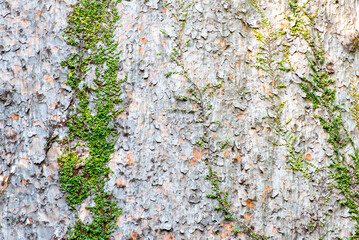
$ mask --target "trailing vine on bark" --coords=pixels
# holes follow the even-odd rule
[[[336,102],[335,80],[331,78],[328,71],[325,66],[326,60],[324,56],[324,50],[320,34],[315,27],[315,21],[316,13],[312,16],[306,9],[306,4],[300,5],[297,0],[288,0],[292,15],[288,16],[288,20],[292,23],[290,28],[291,34],[304,40],[307,44],[311,51],[307,53],[307,59],[311,72],[308,77],[299,77],[302,81],[299,85],[305,93],[308,100],[312,102],[314,108],[324,111],[324,114],[316,116],[324,130],[329,134],[328,143],[332,145],[334,149],[334,156],[330,157],[330,167],[332,171],[331,176],[334,180],[334,184],[341,192],[346,199],[339,204],[347,207],[352,218],[359,225],[358,192],[355,185],[359,183],[359,156],[353,140],[345,126],[342,116],[342,111],[339,103]],[[356,228],[355,233],[348,239],[359,239],[359,228]],[[353,152],[352,154],[346,154],[343,149],[349,144]]]
[[[288,83],[285,79],[284,73],[295,71],[288,58],[290,45],[286,39],[287,34],[286,29],[281,28],[277,29],[273,29],[272,23],[268,19],[265,14],[254,0],[249,1],[261,16],[262,28],[258,29],[252,29],[256,38],[261,44],[257,53],[257,63],[255,66],[267,73],[268,80],[270,83],[270,91],[262,96],[271,104],[268,115],[263,117],[267,119],[270,127],[275,132],[278,137],[278,141],[272,143],[274,146],[285,147],[287,152],[286,158],[288,166],[285,168],[300,172],[317,190],[320,196],[315,196],[317,202],[327,203],[331,195],[332,189],[325,186],[327,180],[323,180],[318,173],[320,171],[328,171],[324,166],[320,168],[308,160],[312,158],[305,155],[306,149],[299,152],[295,150],[299,144],[298,136],[289,129],[288,124],[292,121],[296,121],[291,118],[285,120],[283,116],[284,107],[287,101],[283,101],[281,96]],[[318,231],[319,239],[323,239],[330,230],[322,229],[326,222],[326,218],[329,213],[318,210],[311,219],[305,228],[308,234],[312,234],[315,230]]]
[[[186,50],[186,47],[193,41],[190,39],[184,39],[184,28],[186,24],[188,13],[192,5],[190,2],[179,1],[164,6],[173,8],[172,14],[176,20],[176,37],[172,38],[174,45],[172,52],[170,56],[170,61],[174,63],[179,70],[167,72],[164,76],[169,77],[173,75],[178,75],[184,78],[188,85],[184,94],[180,94],[174,95],[177,101],[178,107],[169,110],[194,115],[195,123],[201,124],[203,130],[196,143],[197,147],[206,151],[204,162],[208,168],[208,174],[205,178],[210,181],[212,186],[212,193],[205,195],[209,198],[217,200],[218,205],[214,209],[220,211],[224,214],[224,219],[234,223],[232,227],[235,234],[242,232],[246,234],[253,239],[267,239],[267,237],[256,234],[250,226],[239,218],[230,208],[231,205],[228,199],[229,193],[221,190],[218,174],[214,169],[217,161],[220,157],[220,152],[225,148],[228,143],[229,139],[223,141],[219,147],[217,142],[212,136],[213,132],[210,127],[214,125],[221,127],[222,125],[220,122],[212,119],[213,107],[212,105],[215,99],[215,94],[223,87],[224,79],[215,79],[218,81],[216,84],[202,83],[195,79],[184,65],[183,60],[183,54]],[[183,107],[183,101],[185,106],[191,105],[194,108]],[[161,31],[165,36],[170,37],[165,31]]]
[[[114,39],[116,26],[119,17],[116,7],[119,1],[115,0],[82,0],[73,7],[67,19],[68,24],[64,31],[65,41],[74,49],[72,54],[61,63],[69,72],[66,84],[73,89],[73,97],[69,110],[67,123],[69,137],[63,141],[67,146],[63,154],[58,160],[61,167],[60,174],[61,187],[66,193],[66,199],[68,204],[75,212],[76,217],[78,207],[86,198],[92,202],[88,208],[92,219],[92,222],[83,222],[79,219],[68,233],[69,239],[109,239],[116,226],[116,221],[121,211],[112,195],[105,190],[105,185],[111,172],[110,168],[106,165],[114,151],[114,145],[117,139],[117,134],[114,124],[119,113],[124,110],[120,107],[121,100],[121,82],[117,78],[120,66],[119,54],[117,49],[118,45]]]
[[[359,83],[357,79],[356,80],[352,80],[350,84],[350,94],[353,100],[353,102],[350,108],[352,115],[352,116],[356,122],[356,124],[359,131],[359,86],[358,88]]]

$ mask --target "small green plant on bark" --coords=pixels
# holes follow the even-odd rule
[[[257,53],[257,63],[255,66],[265,72],[269,82],[270,90],[269,94],[264,93],[263,95],[266,100],[272,104],[268,110],[272,113],[262,118],[268,119],[268,123],[271,129],[275,132],[278,137],[278,141],[273,142],[273,145],[285,147],[287,151],[286,160],[287,158],[287,168],[301,173],[311,184],[317,188],[319,195],[314,197],[317,201],[326,203],[331,194],[332,189],[324,186],[324,182],[318,175],[319,171],[323,172],[329,170],[326,168],[320,168],[307,159],[304,151],[296,152],[295,149],[298,145],[298,137],[289,129],[288,124],[292,121],[296,121],[291,118],[284,120],[283,111],[286,102],[282,101],[281,94],[282,96],[285,87],[283,74],[295,71],[291,65],[288,56],[290,46],[286,40],[287,30],[282,28],[277,29],[273,29],[272,25],[262,10],[258,5],[256,1],[250,0],[251,4],[261,16],[262,27],[259,29],[252,29],[256,38],[261,44]],[[323,229],[326,222],[326,214],[322,211],[317,210],[311,220],[305,228],[308,228],[307,234],[312,234],[315,230],[320,235],[319,239],[326,237],[329,231]]]
[[[68,233],[68,239],[109,239],[116,226],[116,221],[121,211],[112,195],[105,190],[105,184],[111,171],[106,165],[114,151],[114,145],[117,138],[117,134],[114,124],[116,118],[123,109],[119,106],[122,101],[121,94],[121,81],[116,80],[120,66],[119,54],[117,50],[118,44],[114,39],[115,35],[114,31],[119,17],[116,7],[119,1],[111,0],[82,0],[73,7],[67,18],[68,24],[64,31],[64,37],[66,41],[73,49],[73,53],[61,63],[69,71],[66,83],[73,91],[73,98],[70,104],[67,121],[68,133],[67,145],[62,156],[58,159],[61,169],[59,173],[60,177],[61,187],[66,193],[66,199],[69,206],[75,211],[75,215],[78,215],[76,210],[83,201],[90,198],[93,202],[94,206],[87,207],[92,218],[92,222],[83,222],[79,219]],[[88,157],[80,157],[76,151],[82,144]]]
[[[328,133],[329,137],[327,140],[332,146],[334,150],[334,156],[330,157],[330,167],[332,171],[331,177],[333,178],[335,187],[339,188],[345,199],[339,203],[347,207],[352,219],[355,220],[357,225],[359,224],[359,217],[358,192],[355,187],[359,182],[359,156],[353,140],[345,126],[340,106],[336,101],[335,81],[331,78],[329,73],[325,67],[324,49],[319,32],[315,28],[315,19],[318,9],[312,16],[306,9],[308,2],[303,5],[299,5],[298,0],[288,0],[292,14],[287,19],[292,23],[290,28],[291,34],[304,40],[310,49],[306,56],[311,71],[308,77],[299,77],[302,81],[299,85],[305,93],[308,100],[312,102],[314,108],[324,111],[324,115],[316,115],[324,131]],[[355,233],[348,239],[359,239],[359,228],[356,228]],[[349,144],[353,152],[352,154],[348,154],[342,150]]]
[[[304,158],[304,152],[298,154],[294,152],[294,146],[297,142],[298,137],[289,130],[287,126],[292,120],[291,118],[283,123],[283,116],[282,115],[285,103],[280,96],[286,85],[285,84],[281,75],[284,72],[294,71],[288,59],[288,51],[290,47],[285,40],[286,33],[283,28],[273,29],[272,24],[265,15],[263,11],[254,0],[250,0],[251,5],[254,7],[261,16],[262,28],[258,29],[251,28],[255,36],[255,37],[260,43],[256,61],[255,67],[262,70],[266,73],[271,89],[269,94],[264,93],[263,96],[271,105],[269,110],[273,113],[262,118],[269,119],[268,123],[272,130],[278,135],[280,142],[273,142],[273,145],[278,146],[285,146],[287,150],[287,158],[288,168],[297,171],[302,172],[303,176],[312,182],[312,174],[309,173],[309,168],[313,168],[314,172],[318,172],[318,168]],[[275,44],[276,40],[280,42],[280,44]]]
[[[356,80],[352,80],[350,84],[350,94],[353,100],[353,102],[350,108],[352,115],[352,116],[356,122],[356,124],[359,131],[359,86],[358,88],[359,83],[357,79]]]
[[[211,125],[221,125],[220,121],[213,121],[211,116],[213,111],[212,105],[216,97],[218,90],[222,88],[225,79],[217,79],[218,82],[214,84],[203,84],[194,78],[193,76],[185,66],[183,62],[183,54],[192,40],[190,39],[184,39],[184,29],[192,3],[184,1],[177,1],[176,4],[169,4],[166,6],[172,9],[171,13],[175,20],[176,37],[172,38],[174,46],[170,55],[170,61],[175,64],[177,71],[170,71],[165,74],[166,78],[175,75],[183,77],[187,83],[186,93],[173,95],[179,105],[191,106],[194,108],[182,107],[177,107],[169,110],[185,113],[194,114],[195,123],[202,125],[202,134],[196,142],[198,148],[207,150],[204,156],[204,162],[208,168],[208,174],[206,178],[212,184],[212,192],[206,195],[209,198],[216,199],[218,204],[214,210],[221,211],[224,215],[224,220],[235,223],[232,227],[234,233],[244,232],[253,239],[266,239],[266,237],[257,234],[244,222],[235,215],[230,208],[231,205],[228,199],[229,193],[221,191],[218,174],[214,169],[216,162],[220,156],[220,151],[226,147],[230,138],[227,139],[218,147],[215,140],[212,135]],[[167,38],[170,35],[163,31],[162,32]],[[181,104],[183,103],[190,103],[188,104]]]

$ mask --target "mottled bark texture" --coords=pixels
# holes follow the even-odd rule
[[[321,182],[310,182],[300,172],[287,169],[287,148],[273,145],[279,138],[263,116],[273,116],[271,103],[266,99],[272,84],[265,72],[254,67],[259,43],[253,34],[252,28],[261,29],[261,17],[249,2],[244,0],[196,0],[187,10],[186,23],[181,31],[182,19],[176,19],[186,1],[167,0],[167,8],[161,0],[133,0],[121,2],[118,7],[121,18],[117,31],[122,69],[128,76],[123,97],[127,107],[116,122],[120,137],[109,165],[113,172],[106,187],[115,197],[123,211],[117,222],[118,227],[112,235],[114,239],[251,239],[246,233],[233,234],[232,221],[225,221],[223,212],[214,210],[218,202],[205,196],[213,191],[211,183],[205,179],[208,169],[204,161],[209,150],[218,153],[213,169],[218,173],[220,191],[228,193],[231,211],[255,233],[274,239],[334,239],[338,237],[349,237],[355,230],[354,221],[349,218],[348,208],[339,204],[343,197],[339,190],[330,186],[329,169],[313,173]],[[67,74],[60,61],[73,51],[65,42],[61,32],[67,26],[66,17],[74,0],[0,0],[0,180],[1,184],[0,215],[0,239],[62,239],[76,218],[66,203],[65,194],[60,188],[58,158],[65,147],[52,139],[61,139],[67,135],[66,118],[73,90],[64,84]],[[322,36],[328,71],[336,82],[336,102],[340,104],[345,125],[357,144],[359,138],[355,123],[349,111],[350,101],[349,84],[359,73],[358,53],[356,49],[358,0],[326,0],[322,1],[310,1],[312,13],[318,8],[315,27]],[[280,98],[285,102],[282,115],[284,120],[292,119],[287,126],[298,137],[293,151],[303,153],[306,159],[319,167],[328,166],[333,150],[327,141],[328,135],[313,115],[322,113],[315,109],[298,85],[301,76],[308,75],[309,67],[305,57],[308,47],[300,38],[293,37],[290,43],[289,58],[295,71],[280,74],[286,85]],[[191,79],[200,87],[223,81],[223,85],[209,98],[212,106],[210,120],[217,123],[209,125],[212,149],[201,149],[197,143],[203,134],[202,124],[190,113],[169,110],[179,106],[174,95],[184,92],[187,83],[183,75],[174,73],[166,78],[165,73],[182,71],[169,57],[180,40],[178,34],[185,40],[192,39],[181,53],[181,60]],[[283,13],[291,14],[287,0],[274,1],[260,1],[259,5],[274,27],[283,26]],[[91,217],[86,207],[91,205],[90,199],[78,207],[79,218],[86,222]],[[192,107],[189,102],[180,106],[188,109]],[[85,149],[77,154],[87,154]]]

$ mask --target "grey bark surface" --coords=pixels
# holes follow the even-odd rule
[[[119,217],[113,239],[250,239],[245,234],[233,235],[230,222],[225,221],[221,212],[215,211],[216,201],[206,197],[213,187],[205,178],[209,171],[203,160],[205,152],[196,146],[202,131],[201,124],[197,123],[191,114],[169,111],[177,105],[173,96],[186,88],[185,80],[176,74],[166,78],[164,74],[179,67],[169,61],[176,35],[177,22],[172,14],[177,8],[165,8],[163,2],[158,0],[121,1],[118,8],[121,17],[117,32],[123,73],[128,73],[128,80],[124,88],[124,97],[127,107],[117,120],[118,130],[121,136],[116,144],[116,151],[108,165],[113,170],[106,188],[115,196],[123,212]],[[228,192],[232,211],[258,233],[277,239],[317,239],[325,231],[332,229],[324,238],[347,237],[355,230],[354,222],[349,217],[348,210],[337,203],[343,198],[337,189],[329,190],[330,181],[324,174],[321,184],[312,184],[299,173],[286,168],[286,148],[271,144],[277,140],[276,135],[262,116],[270,115],[270,105],[262,96],[269,88],[270,83],[264,74],[254,67],[258,45],[250,27],[260,27],[260,16],[248,2],[243,0],[196,0],[189,10],[182,38],[193,40],[183,53],[183,63],[193,80],[199,85],[214,84],[224,79],[223,87],[216,94],[211,117],[220,123],[211,125],[213,139],[217,148],[229,138],[228,145],[220,154],[214,167],[219,175],[221,191]],[[66,26],[66,17],[70,10],[71,0],[0,0],[0,178],[1,186],[0,209],[0,239],[61,239],[76,218],[65,202],[65,194],[60,188],[57,159],[65,148],[52,140],[66,136],[65,120],[73,91],[64,82],[68,74],[59,64],[72,50],[63,40],[62,31]],[[358,27],[357,0],[326,0],[312,6],[318,7],[317,28],[321,32],[327,59],[334,63],[333,76],[336,81],[338,103],[344,103],[345,124],[353,136],[358,136],[354,120],[350,117],[348,88],[350,81],[358,75],[358,53],[352,44]],[[326,141],[327,135],[314,115],[315,111],[297,84],[299,80],[296,75],[289,73],[284,76],[287,87],[282,99],[286,102],[283,115],[286,119],[293,119],[288,125],[299,138],[296,151],[311,155],[313,163],[326,167],[333,150]],[[308,72],[304,55],[307,49],[295,39],[289,57],[300,75]],[[286,1],[268,1],[263,6],[273,24],[280,25],[280,13],[289,11]],[[91,205],[91,198],[79,206],[79,218],[87,222],[91,217],[86,207]],[[326,216],[325,225],[311,233],[307,223]],[[327,205],[322,201],[332,191]],[[172,6],[179,6],[180,1],[172,1]],[[162,35],[161,30],[171,36]]]

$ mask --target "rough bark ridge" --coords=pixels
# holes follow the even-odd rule
[[[115,125],[119,137],[108,165],[112,171],[105,186],[107,192],[113,195],[122,212],[117,221],[112,239],[323,239],[348,238],[355,233],[355,205],[358,200],[355,196],[357,177],[355,151],[359,139],[357,125],[359,108],[356,84],[358,73],[358,3],[354,0],[309,1],[306,8],[297,8],[305,2],[289,1],[212,0],[196,1],[160,0],[121,1],[117,6],[120,18],[116,33],[121,63],[119,81],[127,75],[123,97],[126,108],[116,119]],[[1,17],[0,22],[0,178],[1,185],[0,208],[0,239],[63,239],[79,217],[84,223],[93,219],[88,207],[94,205],[91,196],[76,208],[79,216],[66,204],[65,193],[60,187],[58,160],[66,146],[57,141],[65,138],[69,134],[66,122],[74,90],[64,83],[68,72],[59,64],[74,51],[65,41],[62,33],[67,25],[67,17],[76,1],[64,0],[0,0]],[[306,79],[312,81],[313,71],[308,60],[314,55],[301,23],[306,26],[316,46],[323,45],[323,63],[318,68],[323,75],[316,77],[325,82],[324,75],[336,83],[327,82],[328,92],[309,94],[313,90],[305,88]],[[336,137],[333,125],[324,125],[323,120],[335,119],[339,113],[343,120],[338,133],[343,137]],[[333,89],[336,97],[330,111],[325,106]],[[268,36],[276,36],[266,50],[260,47]],[[76,148],[78,157],[88,157],[88,149]],[[337,158],[341,166],[327,167]],[[294,17],[293,9],[302,13]],[[344,189],[347,180],[352,182]],[[346,204],[352,197],[355,202]],[[331,144],[328,139],[339,145]]]

